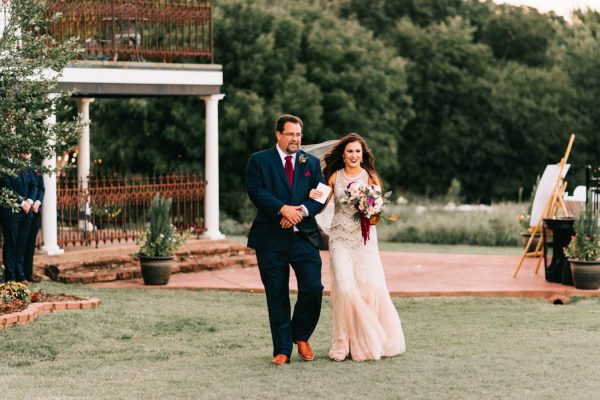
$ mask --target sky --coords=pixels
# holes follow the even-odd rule
[[[594,9],[600,11],[600,0],[494,0],[494,2],[499,4],[506,3],[516,5],[524,5],[536,8],[538,11],[543,12],[553,11],[557,14],[569,19],[570,11],[575,8],[584,8],[589,7]]]

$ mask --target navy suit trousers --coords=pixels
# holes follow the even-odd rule
[[[36,213],[31,219],[31,224],[24,253],[23,267],[23,271],[26,279],[30,279],[32,275],[33,261],[35,250],[35,246],[38,234],[41,224],[41,212]]]
[[[31,223],[31,218],[29,218],[22,213],[15,213],[11,215],[4,215],[2,219],[3,239],[4,237],[3,250],[3,261],[5,268],[5,277],[6,281],[22,281],[26,279],[23,269],[24,255],[27,240]]]
[[[266,248],[256,249],[257,257],[261,279],[265,287],[271,332],[274,347],[273,355],[282,354],[290,356],[292,351],[294,340],[307,341],[316,327],[320,315],[323,287],[321,281],[321,270],[322,264],[318,250],[300,235],[295,234],[292,250],[273,250]],[[294,308],[293,317],[291,314],[289,292],[289,283],[290,265],[294,270],[298,283],[298,297]]]

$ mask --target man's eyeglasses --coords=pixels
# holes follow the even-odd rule
[[[297,138],[301,138],[303,137],[303,133],[287,132],[280,133],[290,138],[294,137]]]

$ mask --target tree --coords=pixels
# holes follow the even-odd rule
[[[444,22],[433,24],[425,28],[415,26],[409,19],[403,19],[397,24],[393,37],[400,53],[409,59],[407,70],[408,86],[416,115],[408,124],[403,133],[403,141],[406,145],[398,149],[402,187],[418,193],[440,195],[445,193],[453,178],[457,178],[462,183],[465,195],[471,200],[477,200],[480,193],[486,191],[476,187],[476,181],[490,170],[485,166],[493,147],[485,145],[493,139],[489,137],[489,115],[492,109],[490,97],[493,89],[493,76],[490,72],[493,58],[487,46],[473,42],[473,28],[462,18],[454,17]]]
[[[225,81],[221,91],[227,95],[220,104],[220,169],[221,205],[230,216],[239,217],[247,198],[244,189],[244,174],[248,158],[251,153],[274,145],[274,122],[277,116],[286,113],[298,114],[303,120],[305,129],[303,142],[307,144],[338,138],[351,131],[359,132],[376,148],[378,167],[384,179],[395,183],[397,178],[398,157],[396,153],[402,130],[412,114],[406,86],[405,63],[394,51],[357,22],[340,20],[335,13],[309,1],[278,3],[266,0],[221,0],[215,7],[214,18],[215,60],[222,64]],[[188,151],[190,141],[198,150],[202,149],[203,137],[202,125],[194,122],[202,107],[197,99],[98,100],[92,108],[95,133],[92,137],[93,150],[108,166],[117,165],[123,171],[154,173],[158,167],[173,168],[175,164],[196,165],[204,156]],[[131,154],[132,143],[138,150]],[[114,120],[125,121],[117,125]],[[140,131],[135,137],[130,133]]]
[[[497,8],[497,12],[493,13],[485,23],[482,34],[483,42],[489,45],[497,59],[504,60],[518,61],[533,66],[545,65],[548,59],[546,54],[555,34],[555,30],[552,21],[532,8],[503,5]]]
[[[579,113],[578,123],[574,130],[577,135],[573,148],[574,157],[579,167],[580,175],[579,182],[583,182],[583,168],[586,164],[599,165],[598,150],[600,142],[600,13],[588,9],[587,13],[583,11],[576,12],[575,16],[579,21],[566,31],[557,45],[557,66],[567,73],[570,78],[569,82],[576,94],[570,101],[572,105]]]
[[[0,39],[0,176],[13,175],[20,168],[24,167],[24,163],[18,155],[24,153],[32,153],[32,159],[40,161],[53,155],[58,147],[67,146],[77,135],[77,125],[75,120],[59,122],[52,126],[45,122],[52,114],[66,109],[66,99],[70,98],[70,93],[62,93],[55,97],[49,95],[55,91],[57,77],[67,63],[76,56],[74,42],[57,43],[49,36],[48,41],[40,39],[46,33],[50,25],[60,16],[46,17],[44,2],[33,0],[12,0],[10,17]],[[3,192],[0,201],[4,206],[14,202],[10,192]]]

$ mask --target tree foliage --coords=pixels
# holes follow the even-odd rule
[[[18,155],[24,153],[31,153],[34,160],[43,160],[54,154],[57,148],[64,147],[75,140],[77,124],[74,120],[60,121],[52,126],[45,122],[50,116],[66,109],[71,94],[50,95],[55,91],[57,75],[69,61],[76,56],[74,43],[68,42],[58,44],[52,41],[40,40],[47,26],[60,16],[50,19],[46,18],[44,3],[34,0],[12,0],[11,15],[0,38],[0,176],[11,175],[24,166],[24,162]],[[10,196],[5,192],[0,199],[1,204],[9,204]]]
[[[444,197],[450,186],[460,184],[461,194],[467,201],[490,201],[516,198],[520,187],[530,187],[546,164],[557,163],[564,153],[570,132],[578,134],[571,156],[570,188],[582,182],[584,164],[597,162],[600,119],[600,17],[592,11],[576,11],[574,24],[530,8],[494,4],[491,0],[216,0],[213,17],[215,61],[223,66],[225,99],[220,102],[220,140],[221,198],[226,213],[239,218],[247,201],[243,191],[243,174],[249,153],[274,145],[273,120],[281,113],[296,113],[305,121],[305,144],[337,138],[352,131],[362,134],[373,147],[380,173],[392,190]],[[202,169],[204,142],[203,108],[202,99],[162,99],[104,100],[92,104],[94,158],[102,158],[108,167],[136,173],[150,173],[185,168]]]

